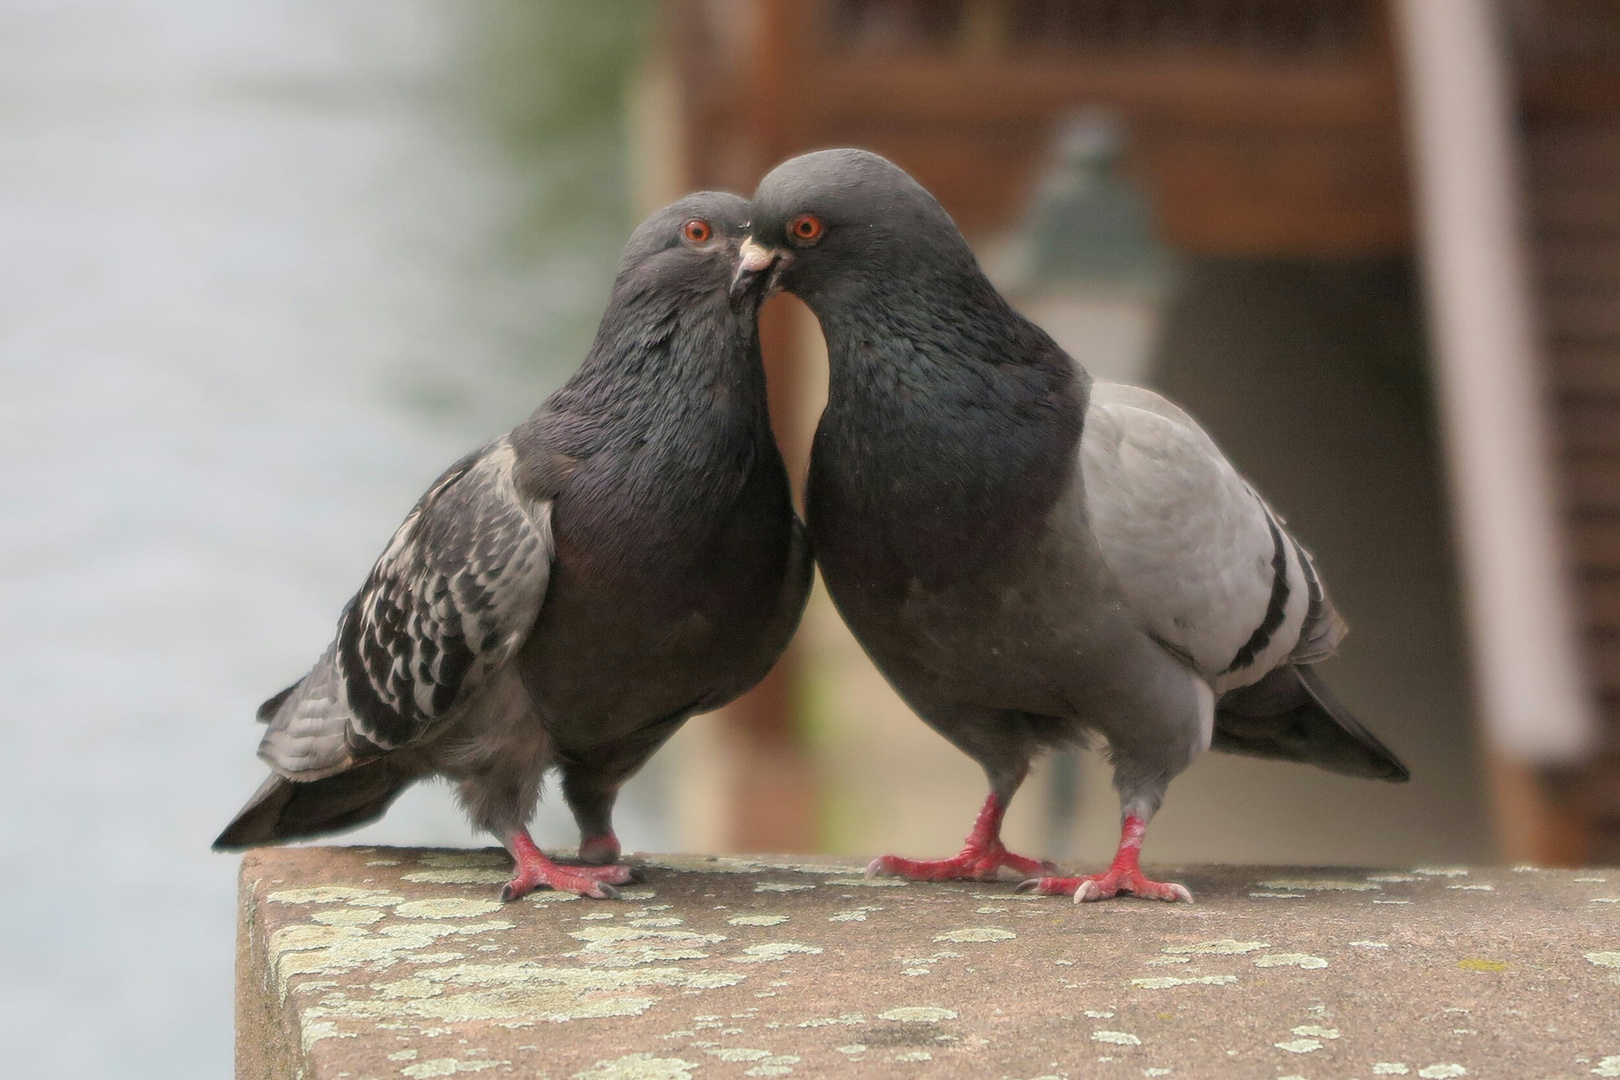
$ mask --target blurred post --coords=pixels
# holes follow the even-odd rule
[[[719,3],[725,17],[717,22],[733,40],[704,43],[713,52],[700,58],[683,49],[699,17],[685,4],[668,5],[663,13],[662,48],[654,48],[632,97],[632,140],[640,190],[650,209],[696,188],[722,188],[746,195],[768,168],[798,145],[796,85],[808,6],[795,0],[761,0],[757,3]],[[760,686],[719,712],[721,733],[709,750],[719,759],[703,769],[703,782],[716,788],[705,796],[703,847],[724,851],[809,852],[818,848],[817,795],[813,762],[804,745],[799,705],[802,649],[795,642]],[[808,431],[798,406],[802,364],[790,298],[778,297],[766,303],[758,325],[768,381],[773,429],[798,493],[808,459]],[[688,99],[694,81],[687,66],[699,61],[717,65],[727,60],[739,66],[733,74],[747,88],[725,139],[702,119],[703,106]]]
[[[726,710],[728,740],[736,756],[729,824],[731,847],[744,851],[814,851],[817,846],[816,795],[813,763],[804,746],[797,700],[802,668],[802,649],[795,642],[760,686]],[[798,76],[806,39],[807,6],[795,0],[760,0],[753,14],[754,45],[747,52],[749,69],[744,82],[753,90],[743,105],[743,132],[755,155],[750,179],[755,180],[799,145]],[[793,325],[790,299],[780,296],[768,301],[761,313],[759,330],[768,383],[772,426],[798,493],[809,457],[809,432],[804,429],[797,406],[803,363]],[[738,189],[750,193],[751,183]]]
[[[1520,193],[1518,152],[1505,47],[1489,0],[1401,0],[1412,156],[1422,215],[1423,250],[1455,504],[1455,519],[1471,620],[1476,683],[1490,747],[1501,843],[1509,858],[1566,861],[1580,856],[1580,821],[1562,812],[1539,790],[1535,767],[1572,764],[1591,749],[1595,727],[1579,661],[1557,512],[1545,396],[1532,311]]]

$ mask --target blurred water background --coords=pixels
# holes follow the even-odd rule
[[[451,460],[525,416],[583,355],[629,226],[621,95],[645,25],[644,5],[528,0],[0,0],[0,726],[8,765],[0,796],[0,1034],[9,1076],[225,1077],[231,1072],[231,952],[235,859],[209,853],[209,840],[261,778],[252,713],[259,700],[299,676],[329,638],[338,612],[417,495]],[[458,845],[476,842],[442,788],[415,791],[363,838]],[[656,769],[625,794],[619,830],[630,847],[665,848]],[[536,833],[543,844],[574,841],[567,815],[546,808]]]

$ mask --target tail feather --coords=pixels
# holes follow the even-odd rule
[[[414,771],[403,771],[387,757],[370,761],[343,772],[312,781],[301,782],[273,773],[213,843],[214,850],[229,851],[317,837],[353,829],[379,819],[398,796],[420,776]]]
[[[1308,665],[1288,664],[1275,669],[1256,684],[1226,693],[1217,703],[1212,748],[1223,752],[1306,763],[1343,775],[1405,782],[1411,777],[1408,768],[1334,697]]]
[[[303,686],[305,680],[301,679],[268,699],[259,706],[256,712],[256,720],[260,723],[270,723],[288,699]]]

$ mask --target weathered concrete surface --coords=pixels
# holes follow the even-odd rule
[[[545,892],[504,907],[495,898],[508,866],[503,853],[311,847],[253,852],[243,861],[238,1076],[255,1080],[484,1076],[593,1080],[663,1080],[793,1076],[1311,1078],[1620,1077],[1620,871],[1158,868],[1189,884],[1199,902],[1189,906],[1121,900],[1079,907],[1061,899],[1016,897],[1009,886],[863,881],[855,867],[807,860],[645,857],[646,882],[610,903]]]

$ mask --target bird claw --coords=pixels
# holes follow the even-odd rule
[[[558,861],[557,866],[566,873],[570,875],[617,885],[642,882],[646,879],[640,869],[625,864],[595,865],[578,863],[571,861]]]
[[[1125,894],[1139,898],[1173,902],[1193,902],[1191,891],[1179,883],[1152,881],[1140,873],[1118,873],[1112,872],[1075,878],[1050,877],[1032,878],[1020,883],[1016,890],[1020,893],[1037,893],[1047,895],[1071,895],[1075,903],[1095,902]]]
[[[606,866],[592,866],[566,867],[569,873],[596,881],[617,885],[621,885],[644,880],[642,873],[639,869],[622,864],[613,864]]]
[[[1081,903],[1098,901],[1105,898],[1103,890],[1095,880],[1083,880],[1073,894],[1073,902],[1077,904]]]
[[[890,856],[880,856],[872,860],[864,869],[863,876],[868,879],[891,877],[896,876],[889,864]]]

